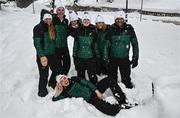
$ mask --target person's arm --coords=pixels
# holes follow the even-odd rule
[[[55,93],[52,99],[52,101],[56,101],[64,98],[66,97],[62,94],[65,94],[63,92],[63,88],[60,82],[58,84],[57,82],[55,89]]]
[[[96,94],[99,99],[103,99],[103,95],[100,91],[96,89],[95,92]]]
[[[61,95],[60,95],[56,97],[54,96],[53,95],[52,101],[56,101],[66,98],[65,96]]]
[[[73,57],[76,58],[77,58],[78,46],[79,48],[78,44],[78,40],[79,39],[75,38],[74,39],[73,52]]]
[[[138,41],[134,30],[132,26],[131,27],[131,38],[130,39],[133,51],[133,55],[132,59],[135,59],[133,58],[138,59],[139,57],[139,50]]]
[[[130,39],[132,47],[133,54],[132,59],[130,63],[132,65],[132,69],[133,68],[137,67],[138,63],[139,55],[139,50],[138,43],[136,35],[134,31],[134,29],[130,24],[129,27],[131,36]]]
[[[97,58],[100,58],[100,54],[98,48],[97,40],[97,36],[94,32],[93,35],[93,49],[94,51],[92,52],[96,53],[93,55]]]
[[[43,57],[44,55],[44,54],[42,43],[42,39],[43,41],[42,36],[43,38],[41,31],[42,29],[38,26],[40,25],[36,26],[33,30],[33,39],[35,48],[39,57]]]
[[[110,55],[109,56],[110,50],[110,42],[112,33],[112,29],[109,29],[106,34],[105,37],[105,43],[103,53],[103,60],[107,62],[108,62],[109,57]]]

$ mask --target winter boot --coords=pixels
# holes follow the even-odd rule
[[[117,85],[112,85],[114,86],[110,87],[113,94],[120,105],[126,103],[126,98],[125,94],[122,90],[118,84],[115,84]]]
[[[121,104],[121,108],[124,109],[129,109],[133,107],[138,106],[138,104],[136,103],[129,103],[127,99],[126,102],[127,103]]]
[[[45,97],[48,93],[47,89],[43,90],[42,90],[38,92],[38,96],[43,97]]]
[[[47,78],[40,78],[39,82],[38,91],[38,96],[43,97],[45,97],[48,93],[46,86],[47,86],[47,80],[48,82]]]
[[[131,83],[131,79],[126,78],[122,78],[121,82],[126,86],[126,88],[132,89],[134,86],[132,82]]]

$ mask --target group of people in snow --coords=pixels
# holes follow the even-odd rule
[[[131,72],[131,68],[135,68],[138,64],[139,50],[137,38],[133,28],[131,25],[126,23],[125,19],[125,15],[124,11],[119,11],[115,13],[114,19],[114,23],[111,25],[107,25],[101,15],[96,16],[95,25],[91,24],[91,18],[89,12],[84,12],[82,19],[79,18],[77,14],[73,11],[69,12],[69,16],[70,24],[65,15],[65,6],[59,6],[56,10],[56,14],[52,14],[46,10],[41,11],[40,23],[35,26],[33,30],[33,40],[37,55],[36,61],[38,66],[39,71],[39,75],[38,96],[44,97],[48,94],[47,85],[52,88],[56,91],[54,96],[52,100],[55,101],[68,97],[82,97],[89,103],[95,106],[99,110],[106,114],[111,115],[116,115],[122,108],[122,104],[126,104],[126,97],[124,93],[118,84],[118,67],[121,75],[121,81],[126,87],[130,89],[134,87],[130,76]],[[77,76],[70,78],[67,76],[72,62],[70,57],[67,40],[68,36],[72,36],[74,38],[73,51],[73,61],[75,68],[77,72]],[[110,88],[114,96],[117,100],[119,104],[112,104],[108,103],[103,100],[103,92],[108,88]],[[108,75],[100,81],[98,81],[97,75]],[[131,62],[129,58],[130,47],[132,47],[132,53],[133,51]],[[85,74],[86,70],[88,75],[89,80],[86,78]],[[51,69],[52,72],[49,78],[49,69]]]

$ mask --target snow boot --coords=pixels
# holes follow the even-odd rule
[[[131,83],[131,79],[124,78],[123,77],[121,81],[126,87],[127,88],[132,89],[134,86],[132,82]]]
[[[110,88],[114,96],[120,105],[124,103],[126,103],[126,98],[125,94],[120,87],[116,82],[114,79],[114,82],[112,78],[111,80],[110,84]]]
[[[38,92],[38,96],[43,97],[45,97],[48,93],[47,89],[43,90],[42,90]]]
[[[123,104],[121,104],[121,108],[124,109],[129,109],[138,105],[137,103],[132,104],[132,103],[127,102]]]
[[[48,79],[46,78],[40,78],[39,81],[38,92],[38,96],[43,97],[44,97],[48,94],[47,87],[46,89]]]

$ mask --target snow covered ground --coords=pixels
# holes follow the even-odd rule
[[[37,97],[38,75],[37,66],[35,60],[35,50],[33,46],[32,33],[32,29],[39,21],[39,7],[36,6],[36,14],[32,14],[32,9],[28,8],[24,9],[20,9],[13,7],[2,7],[3,11],[0,11],[0,78],[0,118],[78,118],[110,118],[110,117],[100,112],[80,98],[76,99],[74,98],[61,100],[57,102],[52,102],[51,99],[53,92],[50,88],[49,93],[47,97],[41,99]],[[180,50],[180,26],[169,23],[164,23],[160,21],[152,21],[155,19],[167,19],[180,21],[180,18],[143,16],[145,20],[139,21],[139,14],[133,13],[129,15],[129,20],[128,22],[134,26],[138,38],[140,49],[140,55],[139,66],[132,70],[132,80],[136,87],[131,90],[126,89],[123,84],[119,83],[119,84],[125,92],[130,101],[137,101],[143,104],[128,110],[121,110],[114,118],[180,118],[179,108],[180,110],[180,105],[179,101],[180,97],[180,56],[178,51]],[[92,23],[94,23],[95,18],[99,13],[106,19],[106,23],[111,24],[113,23],[114,12],[89,12],[92,16]],[[106,91],[107,95],[106,101],[115,102],[114,98],[110,95],[110,91]],[[72,49],[73,39],[69,36],[68,40],[71,56],[72,54]],[[151,84],[153,81],[155,88],[155,94],[152,98]],[[74,67],[72,64],[69,75],[75,75]],[[80,16],[83,14],[80,11]]]
[[[180,13],[180,1],[178,0],[143,0],[143,11],[144,10],[156,11],[163,12],[168,12],[172,13],[170,12]],[[126,0],[113,0],[114,2],[107,4],[107,1],[109,0],[97,0],[100,2],[96,2],[96,0],[79,0],[79,5],[90,6],[99,6],[99,7],[103,6],[108,7],[125,8],[126,6]],[[128,0],[128,8],[133,9],[140,9],[141,7],[141,2],[142,0]]]

